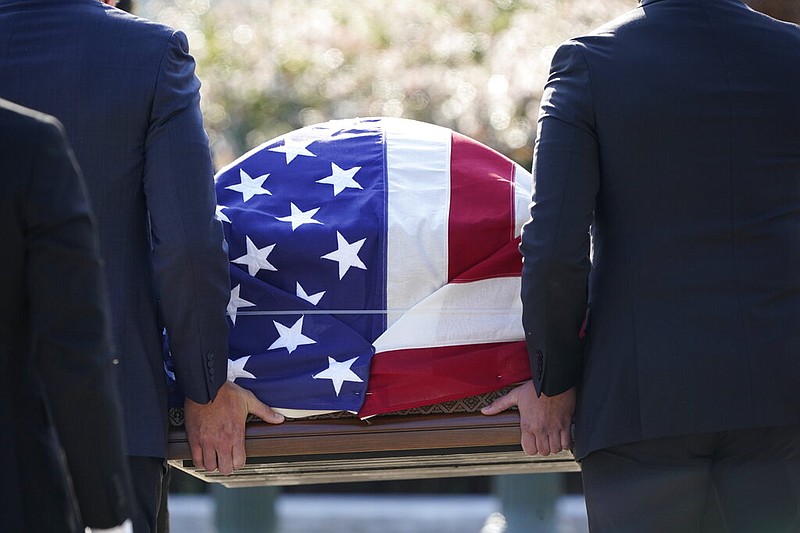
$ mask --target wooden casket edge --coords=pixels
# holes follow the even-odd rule
[[[229,487],[312,484],[324,483],[513,474],[518,473],[579,471],[579,465],[568,451],[548,456],[528,456],[521,450],[518,412],[508,411],[491,417],[476,413],[377,416],[365,421],[350,417],[346,418],[310,420],[288,420],[279,426],[254,421],[247,424],[245,445],[248,458],[246,465],[229,476],[197,469],[192,463],[186,435],[182,428],[172,428],[169,435],[168,459],[171,465],[207,482],[220,483]]]

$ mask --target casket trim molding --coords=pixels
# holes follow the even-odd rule
[[[278,426],[254,421],[248,424],[246,434],[247,465],[230,476],[207,472],[194,468],[183,428],[173,428],[170,434],[169,453],[170,464],[198,478],[230,487],[307,484],[524,473],[579,471],[579,466],[570,453],[564,452],[546,457],[526,455],[520,448],[519,413],[510,411],[489,417],[476,413],[464,413],[409,416],[380,416],[364,421],[353,418],[310,420],[290,420]]]

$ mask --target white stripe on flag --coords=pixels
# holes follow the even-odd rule
[[[323,410],[313,410],[297,409],[285,408],[271,407],[273,411],[283,415],[288,418],[305,418],[313,416],[317,416],[340,412],[341,411]]]
[[[384,118],[388,191],[387,284],[387,326],[391,326],[404,312],[392,312],[393,309],[409,309],[447,283],[448,219],[449,214],[451,130],[430,124]]]
[[[520,277],[502,277],[467,283],[454,283],[446,285],[415,306],[385,331],[374,343],[377,353],[394,350],[502,342],[524,340],[524,334],[521,321]],[[486,308],[487,302],[492,302],[492,308]]]
[[[520,237],[522,225],[530,218],[530,206],[532,198],[532,175],[515,162],[514,167],[514,206],[516,223],[514,237]]]

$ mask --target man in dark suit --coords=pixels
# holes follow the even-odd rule
[[[0,366],[0,453],[5,467],[0,475],[1,531],[38,532],[83,532],[84,525],[100,528],[116,527],[129,517],[130,488],[113,373],[106,294],[94,227],[85,191],[59,123],[54,119],[0,99],[0,224],[4,257],[0,263]]]
[[[545,455],[571,447],[570,426],[575,409],[574,455],[581,460],[589,520],[593,531],[700,531],[705,504],[718,505],[729,531],[798,531],[800,524],[800,190],[800,28],[753,11],[738,0],[644,0],[639,7],[589,35],[566,42],[556,52],[542,102],[535,153],[532,219],[523,230],[523,319],[534,379],[484,411],[489,414],[516,403],[520,408],[524,450]]]
[[[199,85],[184,33],[140,19],[96,0],[0,0],[0,96],[56,116],[64,125],[84,176],[99,230],[101,254],[105,260],[128,452],[136,495],[135,527],[141,531],[154,530],[164,466],[168,424],[164,363],[162,359],[162,330],[167,329],[176,375],[186,397],[185,418],[194,461],[199,466],[227,474],[244,464],[244,424],[248,410],[269,422],[280,422],[280,418],[250,393],[227,381],[227,320],[225,313],[230,293],[227,258],[220,225],[215,216],[212,162],[199,108]]]

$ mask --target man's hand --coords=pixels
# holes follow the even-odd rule
[[[544,395],[537,397],[533,382],[529,381],[480,410],[484,415],[494,415],[516,405],[520,414],[521,442],[523,450],[530,455],[547,455],[565,450],[570,450],[572,445],[571,425],[575,407],[576,395],[575,387],[551,398]]]
[[[279,424],[285,420],[283,416],[275,412],[256,398],[254,394],[230,381],[226,381],[219,390],[215,399],[207,404],[200,404],[188,399],[184,403],[185,427],[191,450],[192,458],[196,466],[210,472],[218,469],[221,474],[228,475],[245,464],[246,458],[244,443],[245,424],[248,414],[252,414],[269,423]]]

